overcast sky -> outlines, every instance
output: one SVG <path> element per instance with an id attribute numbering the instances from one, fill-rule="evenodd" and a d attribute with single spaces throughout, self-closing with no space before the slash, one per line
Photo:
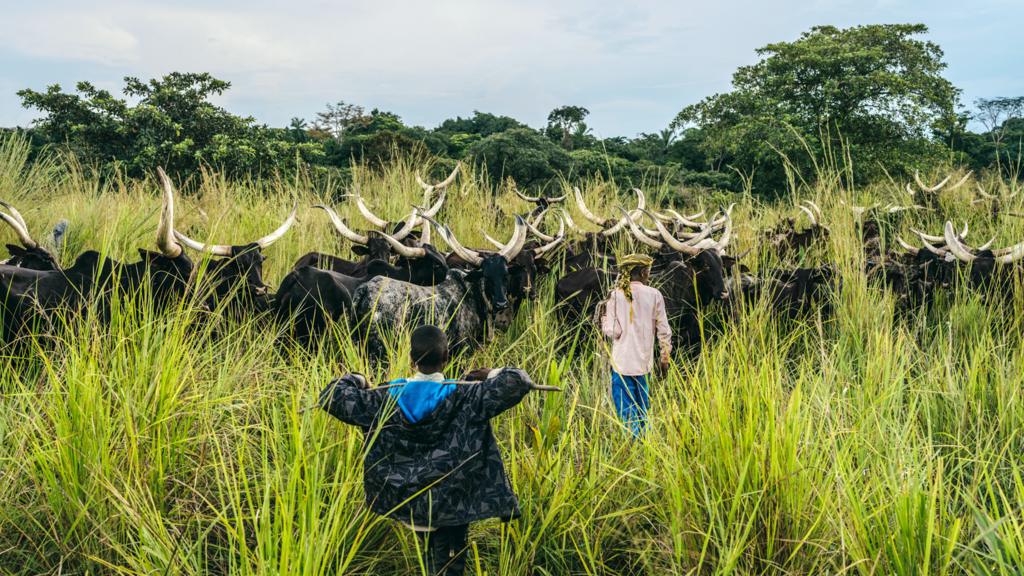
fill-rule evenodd
<path id="1" fill-rule="evenodd" d="M 16 90 L 27 87 L 40 90 L 55 82 L 70 90 L 79 79 L 119 93 L 124 75 L 152 78 L 171 71 L 207 71 L 232 83 L 232 89 L 218 101 L 234 113 L 251 115 L 270 125 L 283 126 L 294 116 L 310 119 L 329 102 L 340 100 L 393 111 L 409 123 L 433 128 L 444 119 L 478 110 L 511 116 L 540 127 L 551 109 L 564 104 L 584 105 L 592 112 L 588 122 L 598 136 L 631 136 L 664 128 L 682 107 L 728 87 L 735 67 L 755 61 L 754 49 L 770 42 L 794 39 L 812 25 L 923 22 L 932 29 L 928 37 L 945 49 L 948 78 L 962 90 L 965 105 L 980 97 L 1024 95 L 1024 16 L 1020 0 L 720 0 L 716 1 L 494 0 L 293 0 L 286 2 L 255 0 L 114 1 L 4 1 L 0 42 L 0 126 L 27 125 L 35 114 L 22 108 Z"/>

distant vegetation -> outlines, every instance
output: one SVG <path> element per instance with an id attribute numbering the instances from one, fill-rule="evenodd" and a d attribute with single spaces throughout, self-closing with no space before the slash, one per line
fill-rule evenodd
<path id="1" fill-rule="evenodd" d="M 102 175 L 145 176 L 161 164 L 174 176 L 186 176 L 205 166 L 236 179 L 293 174 L 299 167 L 314 175 L 350 180 L 352 165 L 379 167 L 408 156 L 436 157 L 438 174 L 463 159 L 485 169 L 495 183 L 511 177 L 520 187 L 543 191 L 555 187 L 559 178 L 602 176 L 623 186 L 661 183 L 774 194 L 796 179 L 813 179 L 816 159 L 852 168 L 859 182 L 907 177 L 916 169 L 952 164 L 975 170 L 997 170 L 1005 177 L 1018 178 L 1024 131 L 1024 97 L 979 100 L 969 114 L 960 103 L 960 91 L 942 76 L 945 66 L 941 47 L 919 38 L 928 31 L 924 25 L 871 25 L 844 29 L 827 26 L 814 27 L 795 41 L 770 44 L 756 51 L 761 61 L 735 71 L 732 90 L 684 107 L 665 130 L 633 137 L 596 138 L 586 123 L 590 112 L 582 106 L 563 106 L 550 112 L 547 125 L 537 129 L 509 117 L 476 111 L 470 116 L 445 120 L 433 129 L 406 125 L 397 114 L 341 101 L 330 105 L 310 121 L 295 117 L 287 127 L 275 128 L 235 115 L 209 101 L 231 85 L 206 73 L 175 73 L 148 81 L 126 77 L 122 97 L 81 81 L 71 93 L 55 85 L 42 92 L 26 89 L 19 92 L 25 107 L 39 111 L 40 117 L 28 131 L 35 148 L 66 148 Z M 985 128 L 980 134 L 966 129 L 972 118 Z"/>

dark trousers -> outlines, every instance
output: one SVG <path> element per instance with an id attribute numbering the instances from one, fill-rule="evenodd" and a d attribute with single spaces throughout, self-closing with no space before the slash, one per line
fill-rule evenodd
<path id="1" fill-rule="evenodd" d="M 460 576 L 464 573 L 467 555 L 467 547 L 468 525 L 441 527 L 431 532 L 417 532 L 425 559 L 428 574 L 435 576 Z"/>

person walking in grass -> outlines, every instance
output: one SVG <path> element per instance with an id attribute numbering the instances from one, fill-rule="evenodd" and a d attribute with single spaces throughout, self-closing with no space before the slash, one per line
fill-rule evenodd
<path id="1" fill-rule="evenodd" d="M 458 385 L 442 374 L 450 358 L 445 333 L 435 326 L 421 326 L 412 333 L 410 354 L 414 376 L 389 383 L 388 387 L 370 388 L 365 377 L 352 373 L 332 381 L 320 394 L 320 406 L 337 419 L 361 428 L 369 445 L 364 458 L 364 484 L 367 503 L 372 511 L 403 523 L 417 533 L 428 575 L 460 576 L 465 570 L 468 524 L 489 518 L 511 519 L 520 516 L 519 505 L 505 471 L 489 420 L 518 404 L 535 386 L 524 371 L 514 368 L 474 370 L 467 379 L 483 379 L 478 384 Z"/>
<path id="2" fill-rule="evenodd" d="M 619 274 L 614 288 L 605 304 L 601 324 L 602 333 L 612 340 L 611 351 L 611 366 L 612 399 L 618 415 L 636 438 L 646 430 L 649 405 L 649 376 L 654 367 L 654 348 L 657 340 L 660 353 L 658 366 L 662 375 L 667 371 L 670 359 L 672 330 L 669 325 L 663 295 L 655 288 L 648 286 L 652 257 L 641 254 L 632 254 L 618 261 Z"/>

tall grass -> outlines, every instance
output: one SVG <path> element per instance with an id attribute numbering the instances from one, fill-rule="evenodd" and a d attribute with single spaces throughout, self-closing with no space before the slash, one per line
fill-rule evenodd
<path id="1" fill-rule="evenodd" d="M 541 282 L 536 301 L 522 309 L 509 329 L 475 353 L 456 359 L 452 374 L 471 366 L 521 365 L 537 379 L 564 386 L 564 394 L 533 395 L 494 424 L 524 516 L 513 523 L 485 522 L 472 527 L 470 565 L 479 574 L 962 574 L 1019 574 L 1024 563 L 1024 477 L 1021 454 L 1024 303 L 1019 285 L 1008 303 L 964 290 L 939 298 L 931 309 L 900 314 L 892 295 L 864 280 L 858 226 L 840 203 L 906 202 L 895 184 L 847 190 L 838 178 L 822 178 L 820 185 L 793 184 L 792 198 L 813 198 L 822 205 L 833 233 L 828 242 L 783 262 L 757 245 L 756 232 L 796 212 L 788 202 L 769 205 L 738 197 L 736 251 L 755 248 L 745 262 L 755 272 L 782 265 L 835 263 L 842 278 L 833 295 L 834 316 L 780 320 L 766 302 L 752 303 L 734 317 L 706 326 L 707 344 L 699 358 L 678 358 L 667 377 L 653 383 L 652 430 L 634 442 L 610 409 L 606 349 L 589 326 L 566 326 L 553 311 L 553 282 Z M 405 528 L 369 515 L 362 501 L 360 434 L 307 407 L 330 378 L 343 370 L 368 371 L 378 380 L 404 375 L 407 331 L 394 335 L 390 364 L 371 366 L 345 326 L 338 326 L 311 350 L 282 343 L 268 318 L 229 321 L 185 304 L 170 312 L 154 313 L 143 293 L 116 302 L 110 323 L 100 324 L 87 314 L 2 353 L 0 372 L 0 573 L 239 574 L 372 574 L 419 573 L 415 539 Z M 95 182 L 68 165 L 29 165 L 15 143 L 0 145 L 0 198 L 16 200 L 38 237 L 63 217 L 71 221 L 64 262 L 88 247 L 131 261 L 137 248 L 152 248 L 159 204 L 154 182 Z M 196 238 L 236 244 L 266 234 L 299 202 L 300 224 L 267 252 L 266 280 L 274 286 L 306 250 L 349 254 L 312 203 L 329 201 L 354 223 L 362 222 L 337 189 L 309 189 L 301 179 L 233 185 L 209 172 L 196 176 L 179 199 L 178 227 Z M 483 231 L 499 238 L 512 232 L 509 215 L 531 208 L 504 188 L 495 199 L 468 168 L 451 191 L 442 217 L 467 245 L 484 247 Z M 887 226 L 906 235 L 910 225 L 937 230 L 946 216 L 969 222 L 977 244 L 994 234 L 1003 244 L 1024 238 L 1024 222 L 969 206 L 969 186 L 944 199 L 940 212 L 894 215 Z M 355 178 L 374 211 L 397 221 L 421 198 L 412 163 L 399 163 L 378 174 L 357 170 Z M 612 217 L 614 205 L 634 201 L 602 181 L 583 184 L 592 211 Z M 715 200 L 692 193 L 689 209 L 717 207 Z M 668 198 L 668 189 L 650 189 L 650 198 Z M 618 250 L 632 249 L 624 236 Z"/>

